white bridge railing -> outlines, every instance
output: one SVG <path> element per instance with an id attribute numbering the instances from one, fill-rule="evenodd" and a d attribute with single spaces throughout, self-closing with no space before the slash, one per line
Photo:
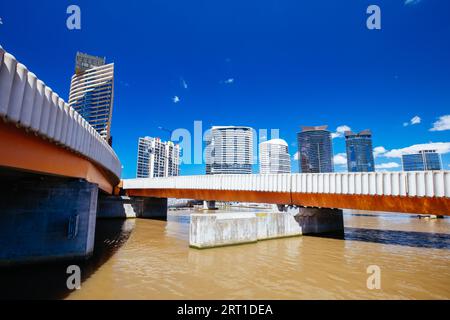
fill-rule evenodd
<path id="1" fill-rule="evenodd" d="M 450 171 L 421 171 L 419 172 L 382 172 L 360 173 L 308 173 L 304 174 L 230 175 L 219 175 L 185 176 L 162 178 L 134 179 L 123 180 L 123 189 L 191 189 L 214 190 L 256 191 L 267 192 L 319 193 L 334 194 L 367 195 L 401 196 L 416 197 L 450 197 Z"/>
<path id="2" fill-rule="evenodd" d="M 121 164 L 116 154 L 108 144 L 87 121 L 83 118 L 61 98 L 40 80 L 22 64 L 17 62 L 14 56 L 6 52 L 0 47 L 0 117 L 20 126 L 82 155 L 105 167 L 119 178 L 121 174 Z"/>

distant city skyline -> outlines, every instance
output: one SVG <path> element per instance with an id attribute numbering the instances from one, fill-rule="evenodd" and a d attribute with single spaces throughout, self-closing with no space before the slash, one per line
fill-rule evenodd
<path id="1" fill-rule="evenodd" d="M 327 124 L 332 136 L 334 171 L 347 171 L 347 159 L 344 132 L 349 129 L 371 128 L 376 170 L 402 170 L 402 153 L 428 149 L 437 150 L 442 156 L 442 169 L 450 170 L 450 61 L 448 57 L 450 42 L 441 40 L 448 38 L 450 3 L 445 1 L 423 1 L 407 4 L 403 1 L 379 1 L 383 13 L 381 30 L 366 30 L 367 5 L 358 3 L 341 4 L 330 0 L 322 2 L 296 2 L 281 0 L 276 2 L 240 1 L 187 3 L 183 1 L 158 4 L 148 2 L 124 6 L 119 2 L 81 1 L 82 29 L 71 31 L 66 28 L 66 3 L 1 2 L 0 45 L 13 54 L 67 102 L 75 55 L 78 51 L 102 57 L 115 63 L 115 89 L 112 134 L 114 138 L 114 148 L 123 165 L 123 178 L 133 178 L 136 173 L 136 141 L 143 136 L 157 137 L 162 134 L 158 127 L 192 130 L 194 121 L 201 120 L 206 128 L 224 124 L 249 126 L 255 129 L 279 129 L 279 136 L 289 144 L 293 172 L 298 172 L 296 136 L 301 124 Z M 206 165 L 182 164 L 180 168 L 183 175 L 204 174 Z M 46 34 L 52 45 L 43 45 L 40 35 Z M 253 164 L 253 171 L 258 172 L 258 164 Z"/>

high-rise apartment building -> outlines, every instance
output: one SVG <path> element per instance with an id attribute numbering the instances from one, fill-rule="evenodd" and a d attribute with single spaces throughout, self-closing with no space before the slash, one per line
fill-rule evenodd
<path id="1" fill-rule="evenodd" d="M 252 174 L 253 154 L 253 132 L 252 128 L 240 126 L 216 126 L 211 129 L 210 141 L 207 141 L 206 158 L 207 165 L 206 170 L 208 174 Z"/>
<path id="2" fill-rule="evenodd" d="M 160 177 L 179 176 L 180 146 L 176 145 L 172 142 L 164 142 L 157 138 L 147 137 L 139 138 L 137 161 L 137 178 L 149 178 Z"/>
<path id="3" fill-rule="evenodd" d="M 327 130 L 327 126 L 306 126 L 297 134 L 299 153 L 299 168 L 301 173 L 318 173 L 333 172 L 333 152 L 331 138 L 331 133 Z"/>
<path id="4" fill-rule="evenodd" d="M 279 139 L 274 139 L 260 143 L 259 148 L 260 174 L 266 174 L 291 173 L 291 169 L 290 156 L 288 150 L 288 145 L 285 140 Z"/>
<path id="5" fill-rule="evenodd" d="M 71 83 L 69 99 L 69 105 L 75 109 L 104 139 L 111 143 L 110 134 L 113 105 L 114 87 L 114 63 L 106 64 L 105 58 L 93 56 L 78 52 L 76 56 L 76 62 L 75 73 L 72 78 Z"/>
<path id="6" fill-rule="evenodd" d="M 402 155 L 402 162 L 404 171 L 415 171 L 438 170 L 442 168 L 440 155 L 434 150 L 422 150 L 417 153 L 411 154 L 406 154 Z"/>
<path id="7" fill-rule="evenodd" d="M 348 172 L 373 172 L 375 168 L 374 161 L 372 143 L 372 134 L 370 130 L 364 130 L 359 133 L 355 133 L 351 131 L 345 132 L 346 145 L 347 161 Z"/>

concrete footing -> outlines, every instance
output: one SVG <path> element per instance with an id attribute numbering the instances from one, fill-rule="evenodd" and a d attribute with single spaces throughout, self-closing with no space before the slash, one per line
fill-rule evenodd
<path id="1" fill-rule="evenodd" d="M 53 260 L 67 258 L 87 258 L 93 253 L 98 192 L 98 186 L 82 180 L 27 174 L 21 174 L 19 178 L 7 174 L 0 187 L 0 265 L 9 265 Z"/>
<path id="2" fill-rule="evenodd" d="M 168 200 L 161 198 L 146 198 L 138 197 L 116 196 L 107 196 L 101 195 L 99 198 L 99 207 L 97 217 L 100 218 L 116 218 L 123 219 L 132 218 L 167 219 Z"/>
<path id="3" fill-rule="evenodd" d="M 216 206 L 216 201 L 204 201 L 203 204 L 203 209 L 208 210 L 217 210 L 218 208 Z"/>
<path id="4" fill-rule="evenodd" d="M 297 214 L 295 215 L 295 219 L 301 227 L 304 235 L 315 234 L 343 234 L 344 232 L 343 211 L 339 209 L 317 208 L 302 208 L 300 207 Z"/>
<path id="5" fill-rule="evenodd" d="M 190 246 L 197 248 L 207 248 L 239 244 L 255 242 L 261 240 L 301 235 L 302 231 L 300 227 L 293 217 L 287 214 L 275 212 L 259 213 L 253 213 L 243 212 L 241 213 L 225 213 L 203 214 L 192 214 L 190 228 Z"/>

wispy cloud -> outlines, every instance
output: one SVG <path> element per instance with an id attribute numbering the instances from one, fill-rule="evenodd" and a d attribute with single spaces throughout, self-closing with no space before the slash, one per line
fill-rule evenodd
<path id="1" fill-rule="evenodd" d="M 338 153 L 340 154 L 336 154 L 333 158 L 333 162 L 334 164 L 339 166 L 343 166 L 347 165 L 347 157 L 346 153 Z"/>
<path id="2" fill-rule="evenodd" d="M 293 156 L 293 160 L 298 161 L 299 159 L 299 152 L 296 152 Z"/>
<path id="3" fill-rule="evenodd" d="M 188 89 L 188 85 L 186 81 L 182 78 L 181 79 L 181 85 L 184 89 Z"/>
<path id="4" fill-rule="evenodd" d="M 423 0 L 405 0 L 404 5 L 414 5 L 419 3 Z"/>
<path id="5" fill-rule="evenodd" d="M 181 101 L 180 97 L 176 96 L 175 95 L 172 99 L 173 103 L 177 104 L 178 103 Z"/>
<path id="6" fill-rule="evenodd" d="M 410 125 L 414 125 L 422 123 L 421 122 L 421 118 L 419 116 L 415 116 L 408 122 L 404 122 L 403 125 L 405 127 Z"/>
<path id="7" fill-rule="evenodd" d="M 380 156 L 388 158 L 401 158 L 403 154 L 411 154 L 416 153 L 422 150 L 436 150 L 437 153 L 443 154 L 450 153 L 450 142 L 438 142 L 436 143 L 418 144 L 403 148 L 399 149 L 393 149 L 380 154 Z"/>
<path id="8" fill-rule="evenodd" d="M 351 131 L 351 129 L 350 127 L 346 125 L 342 125 L 342 126 L 337 127 L 336 132 L 332 133 L 332 137 L 333 139 L 337 138 L 341 138 L 343 137 L 345 132 L 347 131 Z"/>
<path id="9" fill-rule="evenodd" d="M 375 164 L 375 168 L 378 170 L 389 169 L 395 169 L 400 167 L 400 164 L 395 162 L 387 162 L 389 163 L 384 163 L 376 165 Z"/>
<path id="10" fill-rule="evenodd" d="M 235 80 L 234 78 L 229 78 L 224 81 L 222 82 L 225 84 L 232 84 L 236 81 Z"/>
<path id="11" fill-rule="evenodd" d="M 434 123 L 432 129 L 431 127 L 430 131 L 441 131 L 450 130 L 450 115 L 444 115 L 439 118 L 439 120 Z"/>

